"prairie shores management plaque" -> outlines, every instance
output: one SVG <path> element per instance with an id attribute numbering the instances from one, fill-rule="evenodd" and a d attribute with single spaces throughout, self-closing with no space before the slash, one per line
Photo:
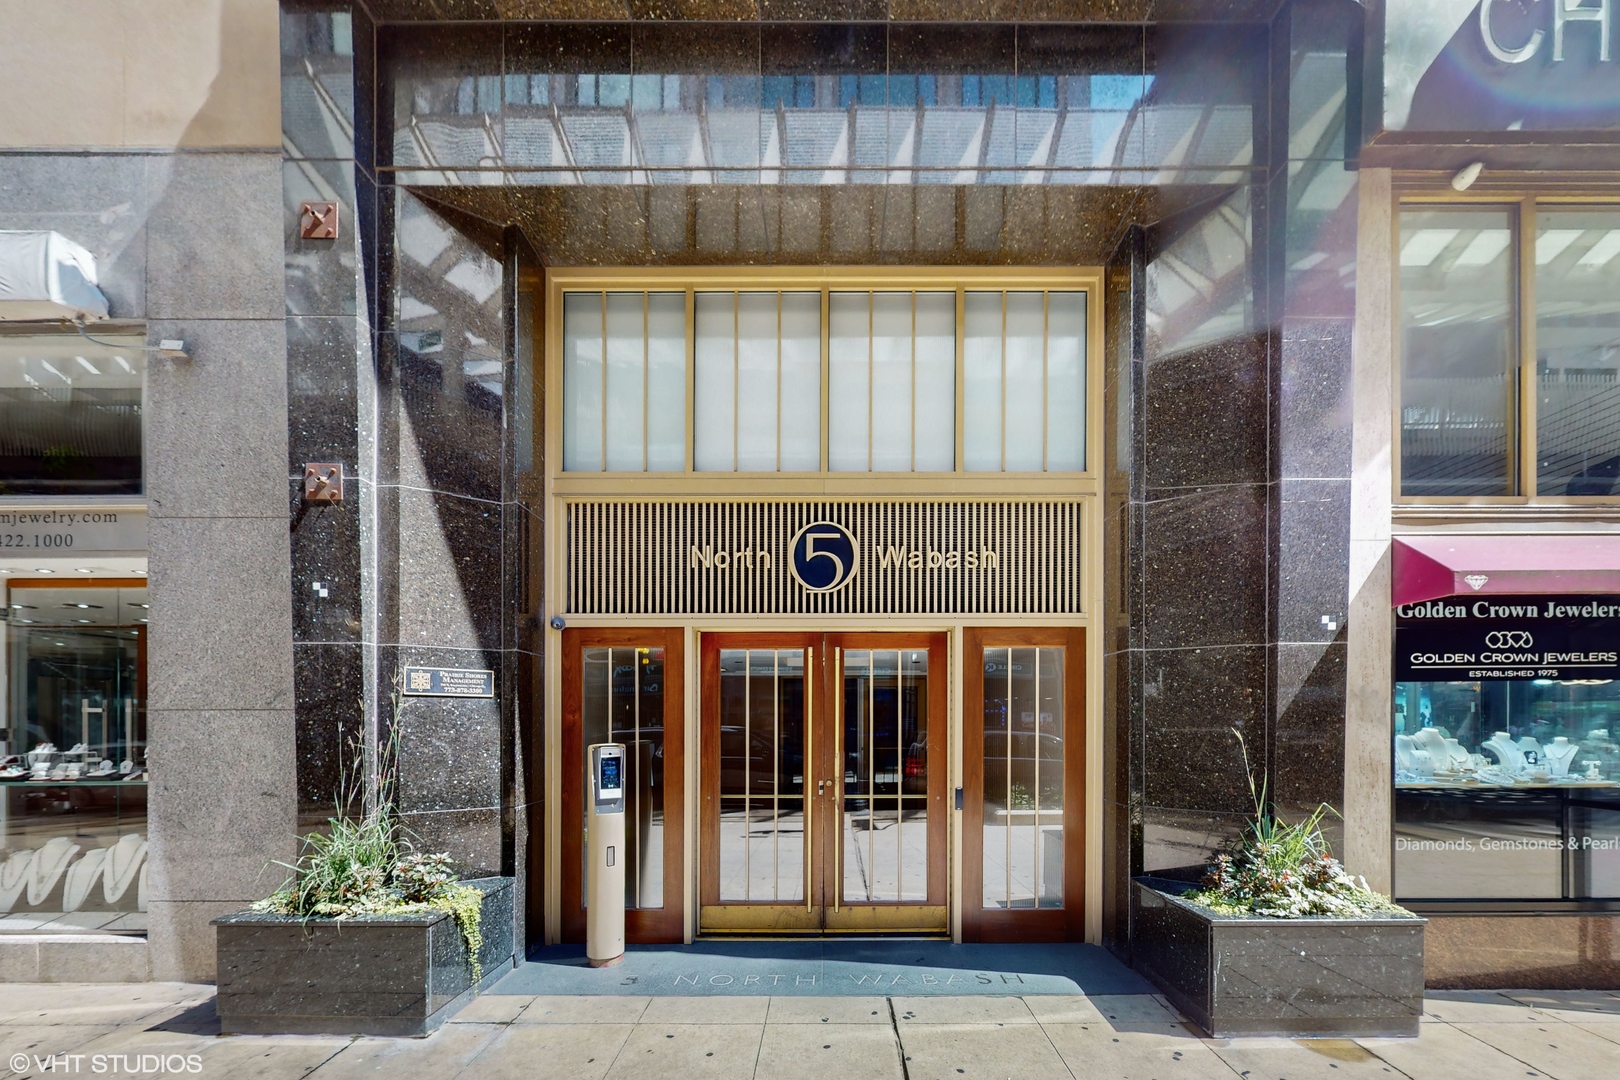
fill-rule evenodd
<path id="1" fill-rule="evenodd" d="M 494 674 L 492 670 L 425 667 L 407 667 L 402 671 L 401 692 L 406 696 L 492 698 L 494 694 Z"/>

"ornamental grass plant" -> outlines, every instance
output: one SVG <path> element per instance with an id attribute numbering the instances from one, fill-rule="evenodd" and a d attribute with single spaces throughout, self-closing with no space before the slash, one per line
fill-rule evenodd
<path id="1" fill-rule="evenodd" d="M 1200 888 L 1182 897 L 1224 915 L 1254 915 L 1286 919 L 1308 917 L 1360 918 L 1410 914 L 1370 887 L 1363 878 L 1352 877 L 1335 858 L 1320 826 L 1333 809 L 1324 803 L 1302 820 L 1287 823 L 1270 808 L 1265 780 L 1256 781 L 1241 731 L 1232 728 L 1242 752 L 1255 813 L 1242 834 L 1210 864 Z"/>
<path id="2" fill-rule="evenodd" d="M 448 853 L 426 854 L 416 850 L 416 837 L 400 823 L 394 803 L 401 698 L 396 689 L 393 699 L 394 722 L 390 739 L 379 747 L 375 795 L 368 799 L 363 781 L 364 752 L 358 741 L 350 744 L 351 765 L 344 764 L 335 813 L 324 832 L 313 832 L 300 839 L 300 851 L 294 863 L 277 863 L 291 874 L 272 895 L 251 905 L 254 912 L 343 921 L 354 917 L 444 912 L 455 919 L 467 946 L 474 984 L 482 978 L 478 956 L 482 943 L 480 924 L 482 894 L 477 888 L 460 884 Z"/>

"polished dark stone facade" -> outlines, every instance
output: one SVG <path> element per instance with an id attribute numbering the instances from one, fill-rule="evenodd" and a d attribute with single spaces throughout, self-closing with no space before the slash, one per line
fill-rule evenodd
<path id="1" fill-rule="evenodd" d="M 1105 755 L 1104 934 L 1124 954 L 1131 939 L 1130 878 L 1147 871 L 1192 876 L 1253 809 L 1235 726 L 1284 813 L 1342 801 L 1350 375 L 1362 8 L 1351 0 L 1232 3 L 861 0 L 824 4 L 787 0 L 388 0 L 352 13 L 348 55 L 335 47 L 341 5 L 286 5 L 284 29 L 288 207 L 329 190 L 358 227 L 328 249 L 287 236 L 292 553 L 298 605 L 300 798 L 308 823 L 324 818 L 341 776 L 336 740 L 400 732 L 400 799 L 408 827 L 471 870 L 518 875 L 519 907 L 538 928 L 541 855 L 528 830 L 537 821 L 542 742 L 540 424 L 518 417 L 531 392 L 526 320 L 510 318 L 530 267 L 541 265 L 1106 265 L 1105 436 Z M 674 167 L 652 179 L 624 166 L 578 167 L 564 184 L 498 161 L 516 120 L 538 116 L 534 86 L 577 97 L 584 75 L 674 79 L 670 113 L 690 118 L 713 86 L 729 106 L 770 112 L 769 79 L 890 109 L 924 77 L 1013 87 L 1019 78 L 1062 80 L 1087 127 L 1117 92 L 1140 124 L 1066 175 L 982 156 L 940 183 L 883 164 L 772 183 L 766 170 Z M 390 679 L 402 662 L 493 668 L 499 693 L 491 702 L 408 701 L 395 728 Z M 296 495 L 297 472 L 308 459 L 353 463 L 352 502 L 306 512 Z M 411 121 L 444 119 L 435 167 L 394 160 Z M 994 110 L 1016 132 L 1022 88 Z"/>
<path id="2" fill-rule="evenodd" d="M 217 1008 L 223 1034 L 359 1034 L 393 1036 L 421 1035 L 430 1033 L 513 966 L 513 881 L 509 878 L 485 878 L 464 882 L 483 891 L 479 984 L 472 983 L 473 968 L 462 932 L 452 916 L 442 913 L 382 917 L 362 916 L 342 921 L 244 913 L 217 918 Z"/>
<path id="3" fill-rule="evenodd" d="M 1112 574 L 1106 603 L 1105 939 L 1123 956 L 1146 939 L 1129 898 L 1133 874 L 1193 879 L 1253 812 L 1250 774 L 1285 817 L 1342 803 L 1350 456 L 1350 326 L 1353 319 L 1360 8 L 1327 0 L 1287 4 L 1269 24 L 1267 95 L 1256 121 L 1257 170 L 1251 182 L 1130 232 L 1111 256 L 1108 271 L 1106 564 Z"/>
<path id="4" fill-rule="evenodd" d="M 1133 965 L 1155 982 L 1173 1004 L 1214 1038 L 1276 1034 L 1297 1037 L 1416 1036 L 1423 1009 L 1425 920 L 1419 918 L 1351 919 L 1314 918 L 1291 920 L 1219 916 L 1141 881 L 1133 882 L 1132 907 L 1137 933 L 1133 948 Z"/>
<path id="5" fill-rule="evenodd" d="M 539 558 L 522 544 L 535 516 L 519 487 L 539 459 L 514 447 L 516 400 L 529 394 L 532 323 L 513 325 L 521 242 L 508 243 L 500 229 L 419 200 L 376 170 L 377 28 L 362 5 L 298 1 L 282 4 L 286 314 L 288 333 L 288 483 L 298 714 L 298 786 L 301 826 L 311 829 L 365 790 L 367 746 L 397 746 L 391 779 L 403 826 L 418 849 L 449 852 L 463 874 L 514 876 L 528 862 L 524 775 L 518 766 L 519 715 L 540 723 L 528 612 L 539 608 Z M 496 672 L 496 697 L 472 700 L 400 698 L 395 675 L 404 664 L 490 669 Z M 300 495 L 305 462 L 341 462 L 347 490 L 340 504 L 306 505 Z M 302 240 L 297 228 L 303 200 L 337 201 L 341 231 L 337 241 Z M 494 919 L 504 919 L 523 948 L 527 879 L 522 877 Z"/>

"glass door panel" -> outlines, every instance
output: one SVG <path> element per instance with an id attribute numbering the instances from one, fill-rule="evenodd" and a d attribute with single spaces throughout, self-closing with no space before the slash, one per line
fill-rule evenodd
<path id="1" fill-rule="evenodd" d="M 969 940 L 1078 940 L 1083 934 L 1080 910 L 1082 870 L 1081 786 L 1083 782 L 1084 630 L 993 630 L 974 628 L 967 631 L 964 712 L 964 939 Z"/>
<path id="2" fill-rule="evenodd" d="M 626 747 L 626 937 L 631 943 L 682 941 L 685 927 L 680 885 L 684 875 L 684 770 L 682 630 L 674 629 L 624 630 L 566 630 L 564 635 L 562 745 L 564 767 L 562 801 L 563 939 L 584 941 L 586 832 L 587 750 L 593 743 L 616 742 Z"/>
<path id="3" fill-rule="evenodd" d="M 585 747 L 600 743 L 622 743 L 626 749 L 626 845 L 625 904 L 627 909 L 663 907 L 664 776 L 663 703 L 666 656 L 663 647 L 588 647 L 582 650 L 583 682 L 583 742 Z"/>
<path id="4" fill-rule="evenodd" d="M 943 635 L 847 635 L 705 635 L 703 657 L 703 810 L 700 925 L 705 931 L 942 931 L 947 927 L 943 723 L 946 708 Z"/>
<path id="5" fill-rule="evenodd" d="M 805 893 L 804 800 L 803 796 L 805 649 L 743 649 L 719 650 L 720 707 L 719 850 L 721 902 L 803 902 Z"/>
<path id="6" fill-rule="evenodd" d="M 925 902 L 928 898 L 927 711 L 928 651 L 915 649 L 852 649 L 842 654 L 842 686 L 841 755 L 843 759 L 842 898 L 844 902 Z"/>

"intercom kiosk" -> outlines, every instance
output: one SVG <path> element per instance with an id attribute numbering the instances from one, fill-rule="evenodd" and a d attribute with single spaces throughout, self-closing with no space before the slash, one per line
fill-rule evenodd
<path id="1" fill-rule="evenodd" d="M 625 816 L 626 758 L 623 744 L 594 744 L 588 748 L 591 797 L 588 801 L 588 851 L 586 885 L 587 958 L 592 967 L 610 966 L 623 959 L 625 935 Z"/>

